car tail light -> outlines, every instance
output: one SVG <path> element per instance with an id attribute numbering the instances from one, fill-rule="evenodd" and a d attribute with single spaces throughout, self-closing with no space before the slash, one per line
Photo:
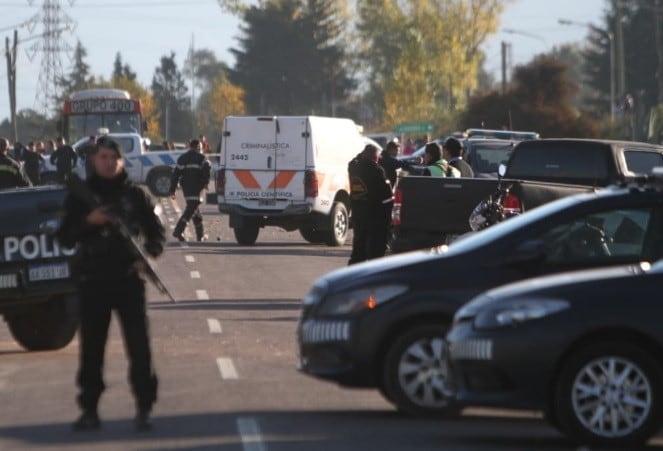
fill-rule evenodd
<path id="1" fill-rule="evenodd" d="M 318 183 L 318 178 L 316 172 L 312 170 L 307 170 L 305 173 L 305 197 L 317 198 L 319 194 Z"/>
<path id="2" fill-rule="evenodd" d="M 401 217 L 402 205 L 403 195 L 401 189 L 396 189 L 394 196 L 392 212 L 392 226 L 399 226 L 401 223 Z"/>
<path id="3" fill-rule="evenodd" d="M 518 197 L 512 193 L 508 193 L 503 200 L 502 204 L 505 214 L 516 215 L 522 213 L 522 205 Z"/>
<path id="4" fill-rule="evenodd" d="M 218 196 L 220 196 L 224 197 L 225 195 L 225 188 L 226 178 L 225 169 L 219 169 L 216 173 L 216 182 L 215 180 L 216 188 L 216 192 Z"/>

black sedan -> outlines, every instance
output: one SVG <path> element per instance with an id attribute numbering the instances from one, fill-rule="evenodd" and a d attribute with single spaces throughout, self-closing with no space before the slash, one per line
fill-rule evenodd
<path id="1" fill-rule="evenodd" d="M 385 258 L 334 271 L 318 279 L 303 300 L 298 335 L 301 371 L 348 386 L 377 388 L 402 411 L 412 414 L 447 414 L 456 411 L 450 400 L 452 392 L 443 338 L 457 309 L 473 297 L 488 289 L 510 282 L 539 275 L 592 267 L 655 260 L 663 256 L 663 189 L 625 187 L 565 198 L 530 211 L 447 246 Z"/>
<path id="2" fill-rule="evenodd" d="M 458 311 L 448 338 L 452 367 L 457 380 L 458 396 L 462 402 L 471 405 L 504 406 L 543 410 L 549 420 L 563 432 L 582 443 L 602 445 L 635 446 L 644 442 L 659 429 L 663 418 L 663 340 L 661 292 L 663 288 L 663 259 L 652 267 L 648 263 L 567 273 L 511 284 L 488 292 L 476 298 Z"/>

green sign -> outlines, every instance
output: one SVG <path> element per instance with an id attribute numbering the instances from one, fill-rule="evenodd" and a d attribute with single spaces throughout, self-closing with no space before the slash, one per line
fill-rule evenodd
<path id="1" fill-rule="evenodd" d="M 406 133 L 430 133 L 434 131 L 434 123 L 420 122 L 418 123 L 402 123 L 395 126 L 395 132 L 399 134 Z"/>

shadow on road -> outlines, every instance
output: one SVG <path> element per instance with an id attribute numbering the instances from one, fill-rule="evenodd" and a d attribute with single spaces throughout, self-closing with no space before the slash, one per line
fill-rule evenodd
<path id="1" fill-rule="evenodd" d="M 176 303 L 168 302 L 149 302 L 148 308 L 154 310 L 174 310 L 178 311 L 183 310 L 199 311 L 208 310 L 247 310 L 270 311 L 296 311 L 300 309 L 302 302 L 298 299 L 254 299 L 244 300 L 230 299 L 228 300 L 211 300 L 207 301 L 193 300 L 180 300 Z"/>

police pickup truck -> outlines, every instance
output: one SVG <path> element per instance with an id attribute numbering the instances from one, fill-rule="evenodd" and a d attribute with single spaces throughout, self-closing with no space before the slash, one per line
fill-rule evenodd
<path id="1" fill-rule="evenodd" d="M 59 349 L 67 345 L 74 337 L 77 327 L 75 279 L 71 263 L 75 250 L 61 247 L 53 236 L 59 226 L 66 189 L 52 185 L 0 191 L 0 216 L 4 219 L 0 223 L 0 311 L 16 341 L 26 349 L 30 351 Z"/>
<path id="2" fill-rule="evenodd" d="M 170 183 L 172 172 L 179 156 L 183 154 L 186 150 L 172 151 L 150 151 L 145 149 L 143 136 L 133 133 L 114 133 L 104 135 L 117 141 L 121 145 L 126 170 L 130 180 L 136 183 L 147 185 L 153 195 L 160 197 L 165 197 L 169 195 Z M 57 181 L 55 169 L 46 158 L 45 165 L 41 175 L 43 183 L 53 183 Z M 81 178 L 85 178 L 85 161 L 79 158 L 75 171 Z M 88 137 L 75 142 L 72 146 L 78 155 L 80 150 L 88 141 Z"/>

